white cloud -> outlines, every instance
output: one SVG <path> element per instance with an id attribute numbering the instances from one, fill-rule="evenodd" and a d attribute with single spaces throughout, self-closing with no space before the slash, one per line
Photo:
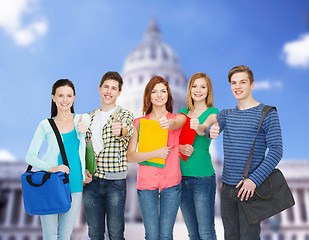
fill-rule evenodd
<path id="1" fill-rule="evenodd" d="M 4 149 L 1 149 L 0 152 L 0 162 L 7 161 L 15 161 L 17 160 L 15 156 L 8 151 Z"/>
<path id="2" fill-rule="evenodd" d="M 38 0 L 0 0 L 0 28 L 3 28 L 15 41 L 18 45 L 22 46 L 26 46 L 31 44 L 35 42 L 37 38 L 43 35 L 47 32 L 47 23 L 45 19 L 36 12 L 37 8 Z M 21 20 L 26 16 L 31 18 L 31 22 L 26 24 Z"/>
<path id="3" fill-rule="evenodd" d="M 264 80 L 262 81 L 255 81 L 254 91 L 255 90 L 266 90 L 277 89 L 281 89 L 283 86 L 282 82 L 278 81 Z"/>
<path id="4" fill-rule="evenodd" d="M 303 68 L 309 67 L 309 34 L 304 34 L 299 37 L 299 39 L 291 42 L 285 43 L 283 50 L 284 58 L 287 64 L 294 67 L 305 67 Z"/>

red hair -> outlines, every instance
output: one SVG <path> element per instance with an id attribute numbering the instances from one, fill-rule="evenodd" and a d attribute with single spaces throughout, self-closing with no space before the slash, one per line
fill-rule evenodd
<path id="1" fill-rule="evenodd" d="M 166 108 L 168 112 L 172 113 L 173 111 L 173 100 L 170 88 L 168 83 L 163 77 L 159 76 L 153 76 L 147 84 L 145 88 L 143 100 L 143 114 L 144 116 L 150 113 L 151 113 L 152 109 L 151 96 L 152 90 L 154 89 L 155 85 L 161 83 L 165 85 L 167 89 L 168 95 L 168 99 L 166 104 Z"/>

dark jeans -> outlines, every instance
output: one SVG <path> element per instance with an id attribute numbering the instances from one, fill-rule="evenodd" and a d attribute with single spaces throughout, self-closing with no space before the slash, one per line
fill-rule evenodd
<path id="1" fill-rule="evenodd" d="M 190 240 L 216 240 L 215 223 L 214 224 L 215 216 L 215 203 L 216 183 L 216 179 L 215 175 L 204 177 L 196 177 L 182 176 L 182 198 L 180 207 L 186 226 L 188 230 Z"/>
<path id="2" fill-rule="evenodd" d="M 103 240 L 105 231 L 105 215 L 107 220 L 107 227 L 110 240 L 124 240 L 124 217 L 126 197 L 126 179 L 118 180 L 111 180 L 101 179 L 97 177 L 94 177 L 91 183 L 85 185 L 83 191 L 83 199 L 87 223 L 88 225 L 88 234 L 90 239 L 95 240 Z"/>
<path id="3" fill-rule="evenodd" d="M 253 225 L 249 224 L 244 214 L 240 209 L 238 204 L 238 200 L 236 196 L 236 191 L 235 186 L 230 185 L 223 183 L 221 193 L 221 212 L 224 229 L 225 240 L 260 240 L 260 224 Z"/>

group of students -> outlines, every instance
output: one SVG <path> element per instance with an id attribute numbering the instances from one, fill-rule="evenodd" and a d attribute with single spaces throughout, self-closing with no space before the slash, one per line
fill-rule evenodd
<path id="1" fill-rule="evenodd" d="M 248 179 L 242 181 L 242 175 L 258 126 L 262 110 L 265 105 L 254 100 L 252 93 L 254 85 L 253 73 L 248 67 L 240 65 L 231 69 L 228 76 L 232 92 L 238 103 L 234 109 L 225 109 L 221 111 L 214 107 L 212 84 L 210 78 L 204 73 L 196 73 L 189 80 L 187 92 L 187 107 L 173 114 L 173 100 L 169 84 L 162 76 L 155 76 L 146 84 L 143 100 L 143 117 L 134 119 L 133 114 L 115 103 L 120 95 L 123 83 L 121 76 L 116 72 L 108 72 L 102 77 L 99 87 L 101 107 L 88 114 L 75 114 L 73 105 L 75 97 L 74 83 L 67 79 L 60 79 L 53 85 L 51 114 L 61 134 L 69 163 L 70 169 L 63 164 L 56 138 L 46 118 L 38 127 L 27 154 L 26 162 L 44 171 L 55 172 L 61 171 L 69 174 L 72 197 L 71 209 L 66 213 L 40 216 L 43 232 L 43 239 L 69 239 L 82 202 L 83 201 L 88 227 L 89 238 L 93 240 L 104 239 L 106 224 L 110 240 L 124 240 L 127 163 L 139 163 L 156 157 L 165 159 L 165 168 L 138 164 L 137 185 L 137 195 L 145 230 L 145 240 L 173 239 L 173 229 L 179 207 L 182 213 L 191 240 L 201 239 L 216 240 L 215 223 L 215 206 L 216 178 L 209 151 L 211 139 L 215 139 L 223 131 L 224 162 L 222 179 L 221 208 L 225 239 L 230 240 L 260 239 L 260 224 L 250 225 L 238 205 L 235 188 L 239 188 L 238 196 L 245 201 L 253 195 L 255 187 L 262 183 L 282 158 L 282 139 L 278 114 L 274 109 L 269 112 L 263 122 L 256 144 Z M 148 119 L 158 121 L 161 128 L 168 130 L 167 146 L 148 152 L 138 152 L 140 119 Z M 85 145 L 91 138 L 97 166 L 92 176 L 85 167 Z M 186 120 L 189 116 L 190 128 L 197 132 L 193 144 L 179 145 L 179 137 Z M 45 138 L 49 142 L 46 154 L 42 161 L 37 157 Z M 187 158 L 186 162 L 180 157 L 180 153 Z"/>

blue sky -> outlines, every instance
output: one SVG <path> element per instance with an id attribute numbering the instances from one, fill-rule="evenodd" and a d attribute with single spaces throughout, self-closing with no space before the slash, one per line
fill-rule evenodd
<path id="1" fill-rule="evenodd" d="M 113 70 L 121 72 L 125 58 L 130 51 L 141 42 L 151 18 L 155 18 L 161 30 L 163 40 L 172 47 L 178 56 L 187 79 L 195 72 L 204 71 L 211 77 L 213 83 L 215 106 L 221 109 L 235 107 L 237 103 L 233 97 L 227 79 L 227 72 L 236 65 L 244 64 L 250 67 L 255 74 L 256 86 L 253 95 L 257 101 L 277 106 L 281 122 L 284 145 L 284 159 L 293 160 L 309 160 L 309 155 L 307 150 L 309 129 L 308 125 L 309 53 L 309 0 L 246 1 L 242 0 L 202 1 L 164 1 L 118 0 L 114 1 L 92 0 L 88 1 L 72 0 L 63 1 L 23 0 L 10 1 L 0 0 L 0 110 L 1 114 L 0 123 L 1 138 L 0 143 L 0 159 L 5 157 L 24 160 L 28 148 L 38 123 L 50 114 L 50 94 L 52 85 L 58 78 L 69 78 L 74 82 L 77 92 L 75 106 L 76 112 L 87 112 L 99 106 L 99 97 L 97 89 L 101 77 L 106 71 Z M 218 155 L 222 154 L 221 139 L 218 139 Z"/>

